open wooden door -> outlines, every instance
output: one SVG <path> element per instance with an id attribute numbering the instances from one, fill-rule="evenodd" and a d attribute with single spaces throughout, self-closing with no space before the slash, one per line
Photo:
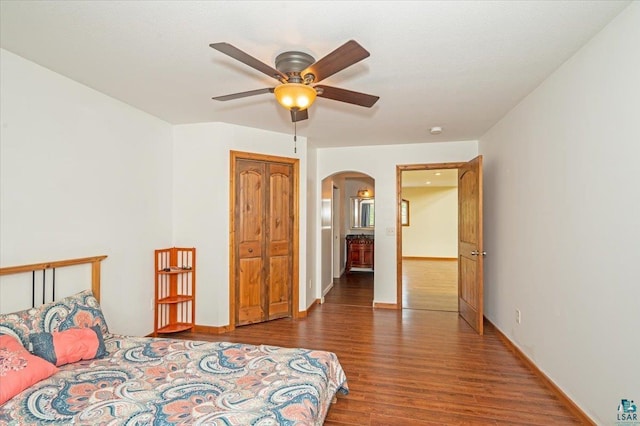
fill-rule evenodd
<path id="1" fill-rule="evenodd" d="M 459 184 L 458 188 L 459 218 L 459 241 L 458 252 L 459 258 L 458 289 L 459 313 L 479 334 L 483 334 L 483 259 L 484 261 L 482 222 L 482 156 L 478 156 L 458 169 Z"/>

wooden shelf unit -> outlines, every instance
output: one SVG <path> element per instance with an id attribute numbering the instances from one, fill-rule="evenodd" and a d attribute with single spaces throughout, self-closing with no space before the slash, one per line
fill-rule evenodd
<path id="1" fill-rule="evenodd" d="M 155 250 L 155 286 L 154 335 L 172 333 L 189 330 L 193 331 L 195 326 L 196 252 L 196 248 L 184 248 L 175 247 Z"/>

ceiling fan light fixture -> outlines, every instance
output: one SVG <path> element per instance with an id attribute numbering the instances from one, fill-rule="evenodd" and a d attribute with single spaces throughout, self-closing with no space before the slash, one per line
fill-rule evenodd
<path id="1" fill-rule="evenodd" d="M 274 88 L 274 94 L 278 102 L 284 107 L 290 110 L 296 108 L 299 110 L 305 110 L 314 102 L 317 94 L 314 88 L 305 84 L 297 83 L 285 83 Z"/>

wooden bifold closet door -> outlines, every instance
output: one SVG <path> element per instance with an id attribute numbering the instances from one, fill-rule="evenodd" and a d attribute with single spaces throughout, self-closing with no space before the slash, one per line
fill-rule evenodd
<path id="1" fill-rule="evenodd" d="M 233 190 L 235 199 L 233 216 L 235 261 L 233 267 L 235 301 L 234 305 L 235 316 L 234 321 L 235 325 L 243 325 L 292 316 L 294 259 L 293 253 L 294 229 L 294 168 L 292 164 L 254 159 L 236 158 Z"/>

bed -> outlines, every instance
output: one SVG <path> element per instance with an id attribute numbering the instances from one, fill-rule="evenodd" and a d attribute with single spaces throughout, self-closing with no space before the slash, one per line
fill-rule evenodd
<path id="1" fill-rule="evenodd" d="M 0 390 L 6 395 L 8 384 L 17 380 L 24 389 L 8 398 L 0 407 L 0 424 L 21 425 L 32 424 L 191 425 L 321 425 L 336 394 L 348 394 L 346 376 L 334 353 L 309 349 L 144 337 L 124 336 L 110 333 L 100 307 L 100 262 L 105 256 L 0 269 L 0 274 L 42 270 L 87 263 L 91 265 L 91 289 L 25 310 L 0 315 Z M 45 374 L 26 374 L 25 362 L 17 361 L 16 353 L 22 353 L 27 366 L 45 364 Z M 19 346 L 14 354 L 2 345 L 3 341 Z M 72 336 L 68 333 L 83 333 L 82 339 Z M 88 343 L 78 349 L 85 336 Z"/>

